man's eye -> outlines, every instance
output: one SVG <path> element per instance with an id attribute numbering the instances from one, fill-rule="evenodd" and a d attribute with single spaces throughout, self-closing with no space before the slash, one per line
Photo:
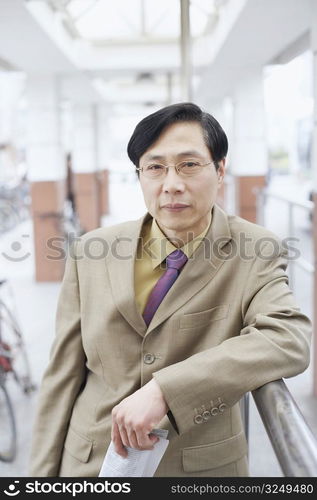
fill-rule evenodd
<path id="1" fill-rule="evenodd" d="M 184 162 L 184 166 L 189 167 L 195 167 L 199 166 L 199 163 L 198 162 L 190 161 L 186 161 L 188 162 Z"/>
<path id="2" fill-rule="evenodd" d="M 162 170 L 164 167 L 162 165 L 156 164 L 152 164 L 154 165 L 149 165 L 147 168 L 147 170 Z"/>

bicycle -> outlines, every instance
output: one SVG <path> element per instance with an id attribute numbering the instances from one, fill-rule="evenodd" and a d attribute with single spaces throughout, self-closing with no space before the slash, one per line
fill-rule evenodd
<path id="1" fill-rule="evenodd" d="M 30 190 L 29 183 L 25 175 L 21 178 L 18 178 L 4 184 L 0 182 L 0 233 L 4 233 L 14 228 L 18 224 L 26 220 L 30 215 Z"/>
<path id="2" fill-rule="evenodd" d="M 29 394 L 37 388 L 32 381 L 29 361 L 21 329 L 12 311 L 5 301 L 0 298 L 0 460 L 6 462 L 13 462 L 17 453 L 17 429 L 14 408 L 10 395 L 9 387 L 10 379 L 13 379 L 20 387 L 25 394 Z M 2 290 L 6 280 L 0 280 L 0 289 Z"/>

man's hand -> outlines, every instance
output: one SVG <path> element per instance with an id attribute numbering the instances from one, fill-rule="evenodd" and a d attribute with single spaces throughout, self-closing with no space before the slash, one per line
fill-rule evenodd
<path id="1" fill-rule="evenodd" d="M 161 390 L 154 378 L 151 381 L 131 395 L 124 399 L 112 409 L 112 430 L 111 437 L 115 447 L 116 452 L 123 457 L 127 456 L 126 446 L 141 450 L 152 449 L 154 444 L 159 440 L 155 435 L 148 436 L 150 433 L 166 414 L 168 411 L 168 407 L 165 401 Z"/>

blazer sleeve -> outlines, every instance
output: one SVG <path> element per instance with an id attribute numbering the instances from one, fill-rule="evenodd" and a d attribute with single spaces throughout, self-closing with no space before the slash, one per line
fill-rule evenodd
<path id="1" fill-rule="evenodd" d="M 57 476 L 61 459 L 64 442 L 70 419 L 73 406 L 77 396 L 86 378 L 86 360 L 81 337 L 80 302 L 77 269 L 77 262 L 74 254 L 71 251 L 66 263 L 64 276 L 58 302 L 56 317 L 56 335 L 50 353 L 50 359 L 41 384 L 37 411 L 33 431 L 30 461 L 30 476 Z"/>
<path id="2" fill-rule="evenodd" d="M 222 404 L 222 410 L 237 403 L 244 394 L 274 380 L 291 377 L 303 372 L 309 364 L 309 345 L 311 333 L 311 321 L 298 309 L 288 286 L 288 278 L 285 272 L 287 265 L 287 250 L 281 250 L 275 258 L 269 257 L 270 249 L 265 244 L 260 257 L 256 257 L 252 262 L 246 283 L 241 284 L 242 289 L 241 314 L 244 326 L 237 335 L 226 340 L 217 346 L 194 355 L 180 362 L 162 369 L 152 374 L 160 386 L 170 410 L 168 415 L 179 435 L 196 426 L 195 416 L 217 404 Z"/>

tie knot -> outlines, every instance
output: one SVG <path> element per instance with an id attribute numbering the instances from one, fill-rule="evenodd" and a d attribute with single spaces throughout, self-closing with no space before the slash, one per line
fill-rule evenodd
<path id="1" fill-rule="evenodd" d="M 182 250 L 178 249 L 174 251 L 166 258 L 167 267 L 168 269 L 172 268 L 177 270 L 180 271 L 183 266 L 184 266 L 188 259 L 187 257 Z"/>

